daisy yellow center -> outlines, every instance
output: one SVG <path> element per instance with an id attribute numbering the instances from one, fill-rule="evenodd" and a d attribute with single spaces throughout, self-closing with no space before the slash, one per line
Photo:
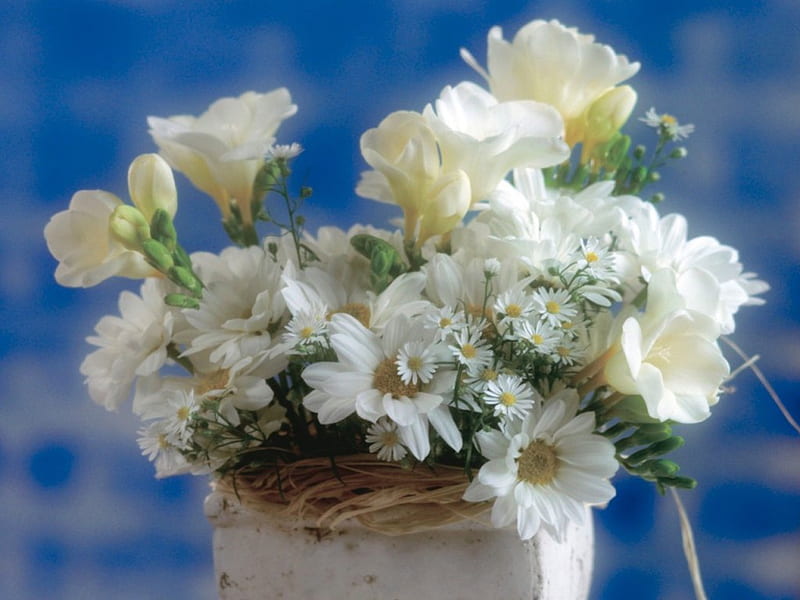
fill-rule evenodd
<path id="1" fill-rule="evenodd" d="M 396 446 L 399 442 L 399 437 L 395 431 L 385 431 L 381 436 L 381 442 L 383 446 L 390 447 Z"/>
<path id="2" fill-rule="evenodd" d="M 369 307 L 361 303 L 348 303 L 327 314 L 328 321 L 335 314 L 341 313 L 348 314 L 358 320 L 363 326 L 368 328 L 371 315 Z"/>
<path id="3" fill-rule="evenodd" d="M 541 441 L 533 441 L 525 448 L 520 456 L 517 460 L 518 471 L 517 476 L 519 480 L 538 485 L 544 485 L 548 484 L 554 480 L 558 469 L 558 457 L 553 447 Z"/>
<path id="4" fill-rule="evenodd" d="M 570 321 L 566 321 L 561 324 L 562 329 L 563 328 L 568 330 L 573 328 L 573 323 Z"/>
<path id="5" fill-rule="evenodd" d="M 665 125 L 673 125 L 677 124 L 677 119 L 673 116 L 669 114 L 663 114 L 660 118 L 661 122 Z"/>
<path id="6" fill-rule="evenodd" d="M 561 308 L 559 303 L 555 301 L 551 300 L 551 301 L 546 302 L 545 307 L 547 311 L 552 314 L 557 314 L 561 312 Z"/>
<path id="7" fill-rule="evenodd" d="M 544 337 L 540 334 L 533 334 L 531 338 L 534 344 L 541 345 L 544 341 Z"/>
<path id="8" fill-rule="evenodd" d="M 593 263 L 598 261 L 599 259 L 598 255 L 594 252 L 589 251 L 585 255 L 585 260 L 589 263 Z"/>
<path id="9" fill-rule="evenodd" d="M 506 308 L 506 315 L 512 318 L 519 318 L 522 313 L 522 307 L 517 304 L 509 304 Z"/>
<path id="10" fill-rule="evenodd" d="M 182 406 L 177 410 L 176 415 L 179 421 L 184 421 L 188 419 L 190 415 L 190 411 L 189 407 Z"/>
<path id="11" fill-rule="evenodd" d="M 570 349 L 567 347 L 563 346 L 559 346 L 556 350 L 557 353 L 562 357 L 568 357 L 570 354 Z"/>
<path id="12" fill-rule="evenodd" d="M 440 318 L 439 325 L 442 329 L 448 327 L 452 324 L 452 320 L 446 317 Z"/>
<path id="13" fill-rule="evenodd" d="M 474 345 L 468 343 L 461 346 L 461 352 L 464 357 L 468 359 L 472 359 L 477 355 L 477 351 Z"/>
<path id="14" fill-rule="evenodd" d="M 409 370 L 414 371 L 419 371 L 423 366 L 423 361 L 421 357 L 413 356 L 408 358 L 407 362 L 407 366 Z"/>
<path id="15" fill-rule="evenodd" d="M 490 369 L 485 369 L 480 376 L 483 381 L 492 381 L 497 379 L 498 375 L 497 371 Z"/>
<path id="16" fill-rule="evenodd" d="M 373 382 L 373 387 L 383 394 L 391 394 L 393 398 L 408 397 L 414 397 L 418 391 L 417 385 L 404 383 L 397 372 L 397 367 L 395 363 L 392 359 L 384 359 L 378 366 L 374 373 Z"/>
<path id="17" fill-rule="evenodd" d="M 505 406 L 512 406 L 517 403 L 517 399 L 516 395 L 507 391 L 502 393 L 499 397 L 499 401 Z"/>
<path id="18" fill-rule="evenodd" d="M 300 330 L 299 335 L 302 339 L 309 339 L 313 334 L 314 330 L 311 326 L 307 326 L 305 327 L 304 327 Z"/>
<path id="19" fill-rule="evenodd" d="M 159 434 L 158 439 L 158 444 L 159 448 L 165 450 L 169 448 L 170 444 L 167 438 L 166 434 L 161 433 L 163 434 Z"/>
<path id="20" fill-rule="evenodd" d="M 201 396 L 211 391 L 223 389 L 228 386 L 229 376 L 229 371 L 225 368 L 205 377 L 195 389 L 195 393 L 200 396 Z"/>

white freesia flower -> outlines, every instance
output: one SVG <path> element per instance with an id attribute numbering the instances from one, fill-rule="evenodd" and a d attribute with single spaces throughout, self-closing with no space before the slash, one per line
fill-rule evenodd
<path id="1" fill-rule="evenodd" d="M 229 218 L 232 204 L 239 206 L 244 223 L 251 223 L 250 205 L 254 180 L 275 140 L 275 134 L 282 121 L 296 113 L 297 107 L 292 103 L 288 89 L 280 88 L 264 94 L 249 91 L 236 98 L 228 97 L 217 100 L 199 117 L 183 115 L 166 118 L 148 117 L 150 132 L 162 155 L 173 168 L 185 174 L 196 187 L 212 196 L 219 206 L 224 218 Z"/>
<path id="2" fill-rule="evenodd" d="M 80 371 L 85 376 L 91 398 L 108 409 L 115 410 L 127 399 L 131 385 L 137 376 L 147 376 L 156 372 L 167 362 L 167 347 L 171 342 L 174 320 L 172 311 L 163 302 L 165 290 L 161 280 L 149 279 L 142 284 L 140 296 L 124 290 L 119 297 L 120 316 L 104 316 L 95 327 L 97 335 L 89 337 L 86 341 L 100 348 L 87 356 L 81 364 Z"/>
<path id="3" fill-rule="evenodd" d="M 439 143 L 443 168 L 448 172 L 462 170 L 467 174 L 470 184 L 472 204 L 485 200 L 498 184 L 512 169 L 525 166 L 543 168 L 563 162 L 569 155 L 569 149 L 560 138 L 563 134 L 563 121 L 552 107 L 532 101 L 516 101 L 500 102 L 493 96 L 475 84 L 463 82 L 454 87 L 446 86 L 433 105 L 427 105 L 423 113 Z"/>
<path id="4" fill-rule="evenodd" d="M 52 217 L 45 228 L 44 233 L 49 251 L 59 262 L 54 275 L 59 284 L 69 287 L 88 287 L 93 286 L 113 276 L 120 276 L 132 278 L 143 278 L 156 275 L 157 271 L 147 263 L 141 254 L 130 250 L 110 232 L 109 221 L 114 210 L 124 203 L 111 193 L 100 190 L 82 190 L 73 195 L 68 210 L 60 212 Z"/>
<path id="5" fill-rule="evenodd" d="M 578 400 L 576 390 L 568 389 L 550 399 L 543 411 L 536 411 L 522 420 L 513 420 L 504 431 L 479 432 L 476 436 L 479 450 L 490 461 L 483 465 L 464 494 L 466 500 L 475 502 L 495 499 L 491 515 L 492 525 L 503 528 L 515 522 L 521 539 L 531 539 L 541 528 L 557 539 L 562 539 L 569 522 L 582 523 L 585 518 L 585 506 L 603 504 L 615 496 L 615 490 L 608 480 L 618 469 L 613 443 L 594 433 L 595 421 L 593 412 L 576 415 Z"/>
<path id="6" fill-rule="evenodd" d="M 360 142 L 361 150 L 365 160 L 375 171 L 364 173 L 356 189 L 358 195 L 382 202 L 396 204 L 403 208 L 406 240 L 419 236 L 421 243 L 433 235 L 445 233 L 455 227 L 470 208 L 471 188 L 467 175 L 459 169 L 443 170 L 440 158 L 440 149 L 429 125 L 420 113 L 408 111 L 398 111 L 387 116 L 376 128 L 370 129 L 362 135 Z"/>
<path id="7" fill-rule="evenodd" d="M 396 424 L 400 440 L 418 460 L 424 460 L 430 451 L 429 423 L 456 452 L 461 449 L 462 439 L 445 400 L 446 394 L 452 391 L 454 378 L 451 374 L 443 375 L 440 369 L 427 384 L 404 383 L 398 368 L 399 351 L 406 343 L 426 340 L 426 335 L 421 327 L 413 327 L 406 318 L 400 317 L 390 322 L 380 338 L 349 314 L 335 314 L 331 320 L 331 344 L 338 357 L 338 362 L 320 362 L 309 365 L 303 372 L 303 379 L 314 389 L 304 398 L 304 406 L 315 413 L 322 424 L 336 423 L 355 413 L 360 417 L 374 423 L 387 416 Z"/>
<path id="8" fill-rule="evenodd" d="M 698 312 L 684 309 L 685 303 L 678 293 L 674 276 L 670 270 L 664 269 L 653 274 L 648 287 L 647 308 L 645 312 L 623 320 L 618 352 L 608 360 L 604 372 L 607 383 L 618 392 L 629 395 L 642 395 L 650 417 L 662 421 L 671 420 L 684 423 L 695 423 L 703 420 L 710 415 L 710 406 L 716 402 L 720 386 L 729 372 L 729 366 L 718 347 L 719 326 L 714 320 Z"/>
<path id="9" fill-rule="evenodd" d="M 594 42 L 594 36 L 579 33 L 577 29 L 565 27 L 556 20 L 535 20 L 522 27 L 511 42 L 504 40 L 501 27 L 493 27 L 488 34 L 487 72 L 483 70 L 469 52 L 462 50 L 462 57 L 486 79 L 493 94 L 501 101 L 528 99 L 546 103 L 556 108 L 565 120 L 567 142 L 571 147 L 583 138 L 586 112 L 593 102 L 612 87 L 634 75 L 639 69 L 639 63 L 630 63 L 625 56 L 616 54 L 611 47 Z"/>

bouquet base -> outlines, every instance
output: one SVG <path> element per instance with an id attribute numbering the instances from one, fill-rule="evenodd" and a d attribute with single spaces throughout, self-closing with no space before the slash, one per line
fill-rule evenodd
<path id="1" fill-rule="evenodd" d="M 265 600 L 269 599 L 308 600 L 398 600 L 500 598 L 507 600 L 583 600 L 588 597 L 593 559 L 593 527 L 590 513 L 582 526 L 570 525 L 563 543 L 556 543 L 544 532 L 525 542 L 520 540 L 514 528 L 499 529 L 469 520 L 421 532 L 390 536 L 370 530 L 357 521 L 348 520 L 333 530 L 316 527 L 314 523 L 283 517 L 281 505 L 264 505 L 255 510 L 241 504 L 234 495 L 214 490 L 205 500 L 205 512 L 214 529 L 213 537 L 215 572 L 219 596 L 223 600 Z"/>

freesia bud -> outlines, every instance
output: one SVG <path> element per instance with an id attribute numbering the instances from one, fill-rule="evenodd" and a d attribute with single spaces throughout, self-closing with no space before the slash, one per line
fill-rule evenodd
<path id="1" fill-rule="evenodd" d="M 128 173 L 128 183 L 131 200 L 149 222 L 152 218 L 156 209 L 162 209 L 172 217 L 177 212 L 177 193 L 172 170 L 163 158 L 156 154 L 151 153 L 137 156 L 131 164 Z"/>
<path id="2" fill-rule="evenodd" d="M 625 85 L 609 89 L 590 105 L 586 113 L 586 119 L 584 133 L 582 158 L 581 162 L 586 162 L 589 158 L 594 147 L 611 139 L 627 121 L 635 105 L 637 98 L 636 92 L 629 86 Z"/>
<path id="3" fill-rule="evenodd" d="M 150 229 L 149 225 L 143 214 L 137 208 L 125 204 L 121 204 L 114 209 L 109 218 L 109 226 L 110 230 L 114 236 L 125 248 L 135 251 L 140 251 L 142 247 L 142 243 L 151 238 Z"/>

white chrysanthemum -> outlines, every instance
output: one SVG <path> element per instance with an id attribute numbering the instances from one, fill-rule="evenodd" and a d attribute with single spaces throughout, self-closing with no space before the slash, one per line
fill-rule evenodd
<path id="1" fill-rule="evenodd" d="M 398 425 L 398 434 L 402 442 L 418 460 L 422 460 L 430 453 L 429 423 L 446 443 L 458 452 L 463 441 L 445 400 L 445 394 L 453 389 L 454 379 L 451 373 L 436 372 L 427 384 L 404 383 L 398 368 L 399 351 L 406 343 L 423 341 L 432 344 L 431 340 L 426 338 L 423 327 L 412 326 L 407 318 L 400 316 L 389 322 L 380 337 L 349 314 L 334 314 L 330 322 L 331 344 L 337 355 L 339 362 L 318 362 L 305 368 L 303 378 L 313 389 L 304 399 L 304 406 L 317 414 L 320 422 L 326 424 L 339 422 L 355 412 L 362 418 L 374 422 L 386 415 Z"/>
<path id="2" fill-rule="evenodd" d="M 453 355 L 459 363 L 465 366 L 469 374 L 472 375 L 479 373 L 492 364 L 493 358 L 493 354 L 490 345 L 481 335 L 482 328 L 473 326 L 455 333 L 453 343 L 449 347 Z"/>
<path id="3" fill-rule="evenodd" d="M 576 390 L 570 389 L 558 394 L 549 401 L 540 415 L 532 414 L 522 420 L 512 420 L 505 431 L 480 432 L 476 435 L 479 452 L 489 460 L 480 470 L 464 494 L 464 499 L 476 502 L 495 499 L 490 520 L 495 527 L 504 527 L 515 522 L 521 539 L 530 539 L 542 528 L 557 539 L 562 539 L 568 523 L 572 521 L 580 523 L 585 519 L 585 506 L 607 503 L 616 493 L 608 480 L 618 469 L 613 443 L 594 433 L 595 421 L 593 412 L 576 415 L 578 400 Z"/>
<path id="4" fill-rule="evenodd" d="M 85 376 L 91 398 L 108 409 L 115 410 L 127 399 L 131 385 L 137 376 L 145 376 L 155 373 L 167 362 L 167 347 L 171 340 L 174 319 L 171 309 L 164 304 L 165 287 L 161 280 L 150 279 L 145 281 L 141 287 L 141 296 L 123 290 L 119 298 L 120 316 L 104 316 L 95 327 L 97 335 L 88 337 L 86 341 L 100 348 L 87 355 L 80 367 L 80 372 Z"/>
<path id="5" fill-rule="evenodd" d="M 499 416 L 524 418 L 533 407 L 536 399 L 536 394 L 532 387 L 518 376 L 506 374 L 500 374 L 495 379 L 488 382 L 483 393 L 486 404 L 494 407 L 494 415 Z"/>
<path id="6" fill-rule="evenodd" d="M 381 293 L 377 294 L 365 288 L 348 289 L 347 282 L 340 281 L 323 269 L 315 267 L 309 267 L 301 271 L 296 270 L 292 265 L 287 265 L 283 278 L 284 286 L 281 291 L 290 312 L 294 315 L 302 312 L 313 313 L 324 310 L 327 317 L 339 313 L 350 314 L 366 327 L 377 330 L 382 329 L 390 318 L 399 314 L 411 315 L 420 312 L 429 306 L 428 302 L 421 299 L 421 293 L 424 286 L 425 278 L 421 273 L 407 273 L 399 276 Z"/>
<path id="7" fill-rule="evenodd" d="M 715 238 L 707 236 L 688 239 L 688 223 L 682 215 L 672 214 L 661 217 L 652 205 L 644 203 L 633 213 L 628 242 L 633 261 L 639 265 L 640 275 L 648 281 L 654 272 L 666 268 L 671 269 L 676 275 L 677 289 L 686 302 L 686 308 L 700 312 L 714 319 L 719 325 L 723 334 L 733 333 L 735 326 L 734 316 L 741 305 L 758 304 L 763 300 L 753 296 L 769 289 L 768 285 L 762 281 L 754 279 L 752 274 L 744 273 L 737 251 L 732 247 L 720 244 Z"/>
<path id="8" fill-rule="evenodd" d="M 407 451 L 402 444 L 398 433 L 397 424 L 387 418 L 383 417 L 369 427 L 364 440 L 369 444 L 369 451 L 373 453 L 377 453 L 377 458 L 384 461 L 395 462 L 399 461 L 407 455 Z"/>
<path id="9" fill-rule="evenodd" d="M 185 355 L 191 356 L 200 352 L 210 352 L 210 360 L 222 368 L 229 368 L 246 356 L 257 363 L 264 362 L 274 341 L 272 334 L 286 318 L 284 300 L 279 292 L 281 285 L 281 268 L 261 247 L 238 248 L 228 247 L 217 257 L 206 255 L 196 255 L 192 258 L 201 263 L 200 270 L 206 285 L 199 308 L 186 310 L 183 314 L 193 330 L 182 333 L 180 341 L 188 345 Z M 276 365 L 267 376 L 277 373 L 283 365 Z"/>

